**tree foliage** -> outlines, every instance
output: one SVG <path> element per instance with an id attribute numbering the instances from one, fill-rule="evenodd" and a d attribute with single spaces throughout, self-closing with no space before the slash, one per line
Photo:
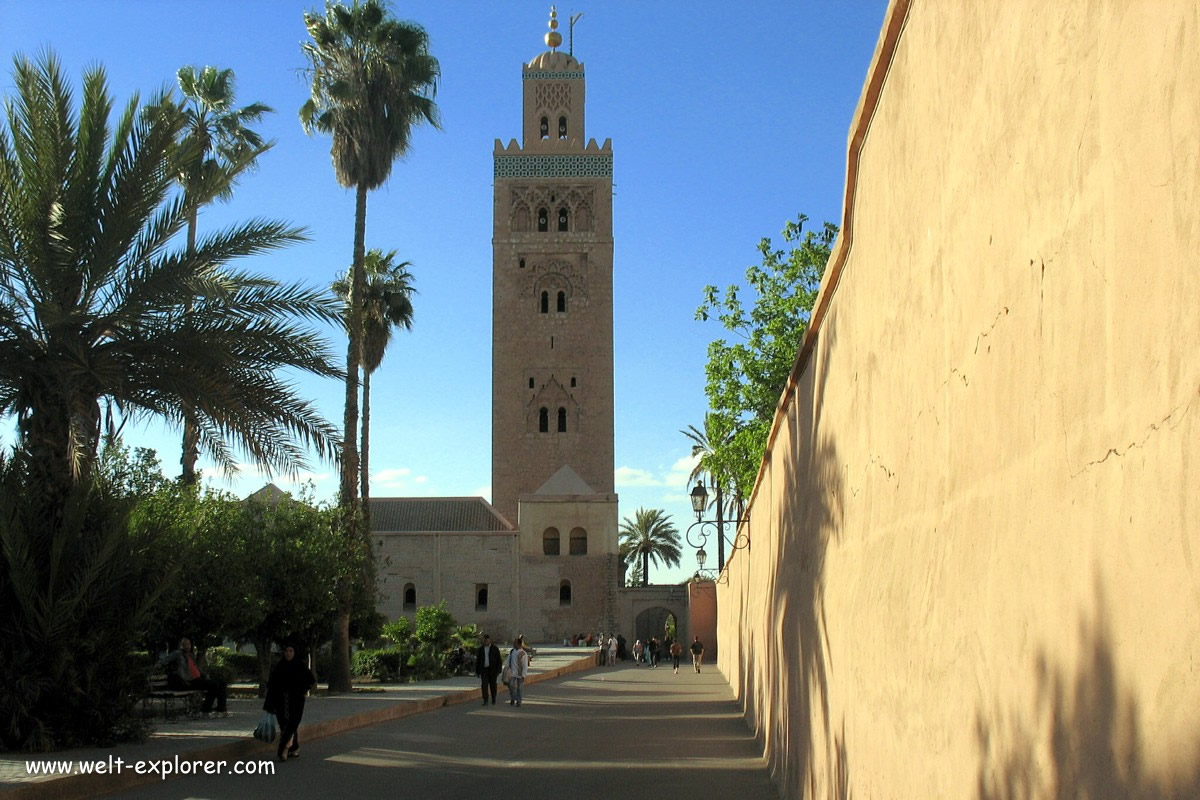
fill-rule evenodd
<path id="1" fill-rule="evenodd" d="M 823 274 L 838 228 L 827 221 L 819 231 L 803 229 L 808 217 L 801 215 L 784 226 L 783 237 L 789 247 L 775 249 L 769 237 L 761 240 L 758 247 L 762 263 L 746 269 L 746 285 L 753 293 L 753 302 L 748 308 L 743 300 L 743 287 L 733 283 L 721 294 L 713 284 L 704 288 L 704 300 L 695 313 L 697 321 L 717 320 L 734 339 L 717 339 L 709 345 L 706 366 L 706 393 L 711 413 L 705 419 L 706 434 L 712 453 L 705 470 L 722 477 L 740 502 L 752 491 L 777 406 L 804 337 Z"/>
<path id="2" fill-rule="evenodd" d="M 275 371 L 282 366 L 339 378 L 326 344 L 310 323 L 338 320 L 337 304 L 326 295 L 231 268 L 237 258 L 273 251 L 303 239 L 303 232 L 280 222 L 258 220 L 209 234 L 190 252 L 176 241 L 195 207 L 213 196 L 218 186 L 179 192 L 172 180 L 190 154 L 181 144 L 185 116 L 163 95 L 141 110 L 135 95 L 113 128 L 109 119 L 112 103 L 102 68 L 86 70 L 79 109 L 54 57 L 47 54 L 37 65 L 19 56 L 14 67 L 15 97 L 8 99 L 0 148 L 0 415 L 16 415 L 20 441 L 49 516 L 62 514 L 63 498 L 93 467 L 103 432 L 129 416 L 155 416 L 178 425 L 190 413 L 197 424 L 199 447 L 226 469 L 234 468 L 231 442 L 256 462 L 290 473 L 306 465 L 306 445 L 332 457 L 337 447 L 336 430 Z"/>

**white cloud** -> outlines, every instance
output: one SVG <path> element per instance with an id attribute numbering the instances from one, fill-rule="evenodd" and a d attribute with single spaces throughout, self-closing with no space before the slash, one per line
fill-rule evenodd
<path id="1" fill-rule="evenodd" d="M 614 480 L 617 487 L 659 486 L 663 484 L 661 480 L 657 479 L 647 470 L 622 466 L 615 470 Z"/>

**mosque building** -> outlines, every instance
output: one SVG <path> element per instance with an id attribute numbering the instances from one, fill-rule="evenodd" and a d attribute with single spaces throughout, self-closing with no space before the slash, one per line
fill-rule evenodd
<path id="1" fill-rule="evenodd" d="M 613 288 L 612 143 L 585 137 L 585 69 L 571 53 L 562 51 L 557 16 L 552 9 L 546 50 L 522 67 L 522 139 L 494 146 L 492 421 L 492 505 L 481 498 L 370 498 L 372 541 L 377 556 L 382 612 L 390 619 L 415 615 L 416 607 L 444 602 L 459 623 L 474 622 L 500 640 L 521 633 L 533 642 L 561 641 L 581 632 L 618 631 L 618 591 L 624 576 L 618 549 L 618 500 L 614 487 Z"/>

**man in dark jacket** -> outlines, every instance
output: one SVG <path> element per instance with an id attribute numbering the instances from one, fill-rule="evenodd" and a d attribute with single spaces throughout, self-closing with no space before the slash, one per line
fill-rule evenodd
<path id="1" fill-rule="evenodd" d="M 476 650 L 475 674 L 480 677 L 483 700 L 483 705 L 488 705 L 489 692 L 492 706 L 496 704 L 497 680 L 502 668 L 500 649 L 492 641 L 490 636 L 485 634 L 483 638 L 483 645 Z"/>

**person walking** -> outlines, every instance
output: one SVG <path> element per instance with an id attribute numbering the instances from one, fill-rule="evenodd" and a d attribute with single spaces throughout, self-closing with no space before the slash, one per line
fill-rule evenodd
<path id="1" fill-rule="evenodd" d="M 691 652 L 695 672 L 699 673 L 704 649 L 704 645 L 696 635 L 693 642 L 689 648 Z"/>
<path id="2" fill-rule="evenodd" d="M 649 657 L 649 664 L 650 668 L 657 668 L 659 655 L 660 644 L 656 637 L 651 637 L 648 645 Z"/>
<path id="3" fill-rule="evenodd" d="M 490 690 L 490 700 L 492 705 L 496 705 L 497 685 L 497 679 L 502 669 L 500 649 L 492 642 L 490 635 L 484 634 L 483 639 L 483 644 L 476 650 L 475 671 L 476 676 L 480 678 L 483 701 L 484 706 L 488 705 Z"/>
<path id="4" fill-rule="evenodd" d="M 513 647 L 507 658 L 507 666 L 511 676 L 509 684 L 510 694 L 510 705 L 521 706 L 523 697 L 523 684 L 527 675 L 529 660 L 529 654 L 525 651 L 523 636 L 518 636 L 513 643 Z"/>
<path id="5" fill-rule="evenodd" d="M 636 639 L 632 649 L 635 666 L 637 666 L 641 664 L 643 653 L 643 646 L 641 640 Z"/>
<path id="6" fill-rule="evenodd" d="M 201 711 L 205 717 L 210 717 L 215 700 L 217 715 L 224 717 L 230 716 L 226 709 L 227 695 L 227 688 L 224 682 L 205 675 L 196 664 L 191 639 L 184 637 L 180 639 L 178 649 L 169 653 L 160 660 L 160 664 L 167 669 L 168 688 L 178 691 L 200 690 L 206 692 Z"/>
<path id="7" fill-rule="evenodd" d="M 678 641 L 672 641 L 669 651 L 672 658 L 673 668 L 673 674 L 678 674 L 680 662 L 680 658 L 683 651 L 682 647 Z"/>
<path id="8" fill-rule="evenodd" d="M 607 644 L 608 650 L 608 665 L 612 667 L 616 666 L 618 643 L 614 635 L 610 634 Z"/>
<path id="9" fill-rule="evenodd" d="M 285 644 L 283 656 L 270 675 L 263 709 L 277 716 L 280 732 L 277 756 L 280 761 L 298 757 L 300 748 L 298 729 L 303 716 L 306 696 L 309 690 L 316 687 L 316 678 L 303 660 L 296 657 L 296 647 L 291 644 Z"/>

